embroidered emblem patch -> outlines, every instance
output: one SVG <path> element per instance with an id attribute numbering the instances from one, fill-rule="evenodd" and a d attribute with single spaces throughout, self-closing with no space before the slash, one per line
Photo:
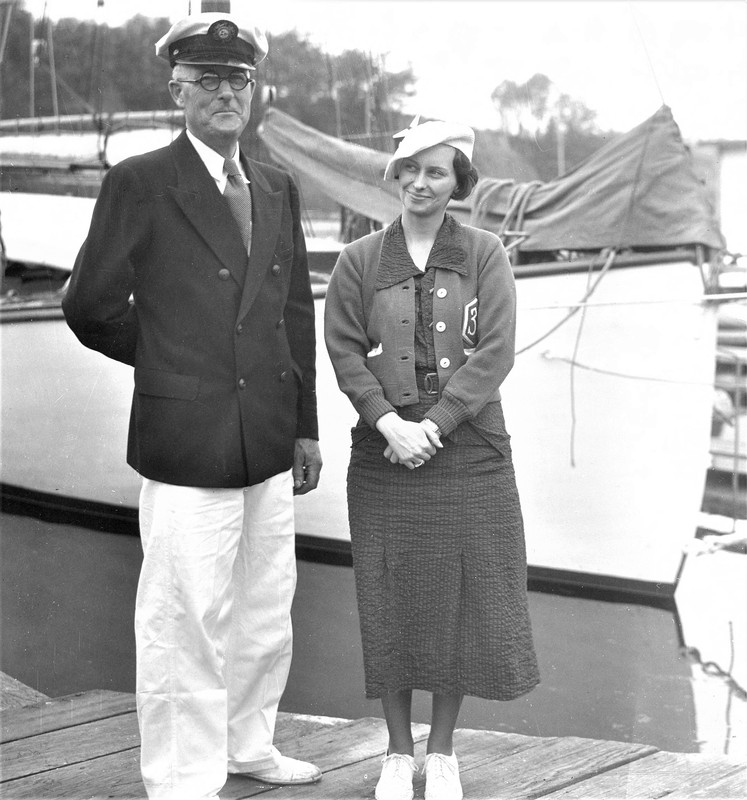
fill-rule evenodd
<path id="1" fill-rule="evenodd" d="M 208 34 L 216 41 L 224 45 L 238 37 L 238 27 L 232 22 L 228 20 L 218 20 L 209 27 Z"/>
<path id="2" fill-rule="evenodd" d="M 466 346 L 473 348 L 478 344 L 478 298 L 476 297 L 464 307 L 462 331 L 462 336 Z"/>

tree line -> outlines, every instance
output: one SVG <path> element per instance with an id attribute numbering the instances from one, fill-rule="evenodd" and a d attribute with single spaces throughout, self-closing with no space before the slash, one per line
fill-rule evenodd
<path id="1" fill-rule="evenodd" d="M 155 57 L 154 44 L 169 26 L 169 20 L 135 16 L 123 25 L 111 28 L 88 21 L 68 18 L 53 24 L 16 8 L 5 39 L 0 80 L 0 117 L 5 118 L 164 109 L 174 107 L 167 88 L 170 71 L 168 63 Z M 392 150 L 392 133 L 407 126 L 412 116 L 403 111 L 408 99 L 414 95 L 416 78 L 411 68 L 396 72 L 388 70 L 383 56 L 352 49 L 333 56 L 294 31 L 269 36 L 271 52 L 258 68 L 255 112 L 245 136 L 256 147 L 254 133 L 262 118 L 256 108 L 271 99 L 276 107 L 320 131 L 385 151 Z M 538 74 L 522 85 L 507 80 L 497 85 L 491 97 L 496 109 L 496 125 L 505 146 L 531 164 L 538 179 L 549 180 L 578 163 L 600 147 L 611 134 L 597 129 L 594 112 L 578 101 L 558 91 L 548 77 Z M 483 155 L 482 174 L 490 175 L 502 168 Z M 494 141 L 495 131 L 485 131 L 483 141 Z M 492 177 L 514 177 L 503 173 Z"/>

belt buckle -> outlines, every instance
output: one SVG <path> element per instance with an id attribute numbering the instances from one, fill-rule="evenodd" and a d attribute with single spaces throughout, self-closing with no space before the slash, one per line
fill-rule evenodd
<path id="1" fill-rule="evenodd" d="M 425 374 L 424 381 L 424 391 L 429 395 L 434 395 L 438 393 L 438 372 L 430 372 Z"/>

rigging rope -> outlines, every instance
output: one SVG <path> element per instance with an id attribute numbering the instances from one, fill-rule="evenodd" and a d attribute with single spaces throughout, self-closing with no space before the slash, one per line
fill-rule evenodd
<path id="1" fill-rule="evenodd" d="M 617 254 L 625 242 L 648 148 L 652 133 L 652 122 L 649 126 L 632 182 L 619 239 L 618 244 L 610 249 L 604 265 L 595 281 L 589 285 L 583 297 L 562 319 L 534 341 L 516 351 L 516 357 L 534 347 L 564 325 L 580 310 L 586 308 L 586 302 L 609 272 Z M 506 232 L 510 222 L 516 222 L 520 216 L 522 224 L 527 206 L 532 194 L 542 182 L 531 182 L 522 188 L 515 186 L 511 192 L 506 213 L 500 230 Z M 481 221 L 487 216 L 487 200 L 513 181 L 497 180 L 488 180 L 473 202 L 473 212 L 470 223 Z M 576 358 L 580 345 L 584 316 L 583 314 L 577 334 L 573 357 L 569 360 L 570 368 L 571 438 L 571 465 L 575 467 L 575 436 L 576 424 L 574 378 L 574 370 L 577 365 Z M 593 261 L 588 270 L 590 278 L 594 266 Z"/>
<path id="2" fill-rule="evenodd" d="M 630 12 L 644 51 L 646 56 L 650 71 L 661 101 L 661 105 L 666 105 L 666 102 L 654 68 L 646 42 L 644 38 L 637 19 L 633 3 L 629 2 L 628 4 Z"/>
<path id="3" fill-rule="evenodd" d="M 484 227 L 489 211 L 489 202 L 498 197 L 503 189 L 510 187 L 507 208 L 498 231 L 498 236 L 504 236 L 511 227 L 520 230 L 526 208 L 532 196 L 537 188 L 542 185 L 542 181 L 534 181 L 527 183 L 517 183 L 512 179 L 483 178 L 475 188 L 469 224 L 475 227 Z"/>
<path id="4" fill-rule="evenodd" d="M 735 679 L 733 672 L 735 656 L 733 623 L 730 619 L 729 624 L 730 648 L 730 665 L 725 669 L 716 662 L 712 661 L 703 661 L 699 650 L 694 647 L 687 647 L 683 649 L 687 656 L 700 666 L 704 674 L 724 680 L 729 690 L 727 697 L 726 714 L 726 731 L 724 747 L 724 753 L 728 755 L 731 741 L 732 720 L 731 716 L 732 708 L 732 699 L 736 697 L 743 701 L 747 700 L 747 690 Z"/>
<path id="5" fill-rule="evenodd" d="M 575 370 L 572 369 L 570 375 L 571 416 L 570 447 L 570 462 L 572 467 L 575 467 L 575 433 L 576 429 L 575 376 Z M 582 308 L 581 317 L 575 339 L 574 349 L 571 362 L 575 365 L 580 345 L 581 335 L 586 317 L 587 308 L 585 303 Z M 590 264 L 587 276 L 587 291 L 589 291 L 592 274 L 593 264 Z"/>
<path id="6" fill-rule="evenodd" d="M 530 306 L 522 307 L 523 311 L 552 310 L 558 310 L 584 307 L 591 308 L 656 305 L 702 305 L 709 302 L 720 303 L 732 302 L 738 300 L 747 300 L 747 292 L 728 292 L 730 293 L 707 294 L 697 300 L 685 299 L 645 299 L 610 301 L 587 303 L 582 300 L 576 303 L 558 304 L 543 306 Z"/>
<path id="7" fill-rule="evenodd" d="M 534 347 L 545 339 L 561 327 L 567 322 L 580 310 L 586 307 L 586 301 L 594 292 L 611 267 L 616 255 L 616 250 L 612 249 L 595 282 L 589 287 L 584 295 L 581 299 L 562 319 L 534 341 L 516 351 L 515 355 L 519 355 Z M 593 263 L 589 268 L 593 270 Z"/>
<path id="8" fill-rule="evenodd" d="M 711 388 L 715 387 L 715 382 L 707 382 L 678 380 L 654 376 L 639 375 L 631 373 L 626 373 L 588 365 L 577 361 L 573 358 L 553 355 L 550 351 L 544 351 L 541 356 L 549 361 L 557 361 L 565 363 L 577 368 L 600 374 L 632 380 L 687 386 L 707 387 Z"/>

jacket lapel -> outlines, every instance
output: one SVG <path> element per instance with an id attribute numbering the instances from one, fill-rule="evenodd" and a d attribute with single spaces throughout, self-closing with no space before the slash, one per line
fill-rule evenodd
<path id="1" fill-rule="evenodd" d="M 225 200 L 184 132 L 171 144 L 177 176 L 177 185 L 167 188 L 191 224 L 239 284 L 243 285 L 246 266 L 246 255 L 238 229 Z"/>
<path id="2" fill-rule="evenodd" d="M 281 191 L 273 191 L 263 174 L 258 170 L 257 165 L 242 158 L 244 167 L 250 180 L 253 209 L 253 223 L 252 243 L 238 317 L 238 321 L 246 315 L 257 296 L 262 282 L 268 278 L 268 274 L 276 262 L 274 248 L 280 231 L 283 195 Z"/>

